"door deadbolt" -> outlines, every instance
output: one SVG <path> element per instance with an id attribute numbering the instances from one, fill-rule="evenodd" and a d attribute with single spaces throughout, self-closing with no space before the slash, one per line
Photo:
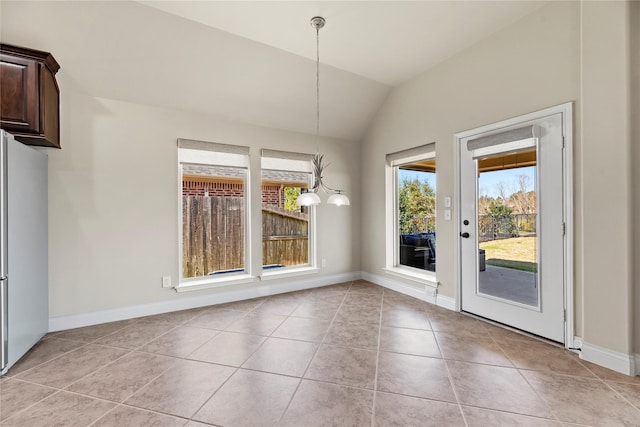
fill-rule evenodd
<path id="1" fill-rule="evenodd" d="M 464 220 L 463 223 L 463 225 L 467 226 L 468 224 L 469 226 L 469 220 Z"/>

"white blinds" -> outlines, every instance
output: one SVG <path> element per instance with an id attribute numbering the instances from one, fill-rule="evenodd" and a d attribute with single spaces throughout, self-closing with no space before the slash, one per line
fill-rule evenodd
<path id="1" fill-rule="evenodd" d="M 312 155 L 308 154 L 283 151 L 276 150 L 262 149 L 261 154 L 261 165 L 262 169 L 288 171 L 304 172 L 308 173 L 312 172 L 312 168 L 311 161 Z"/>
<path id="2" fill-rule="evenodd" d="M 473 159 L 489 156 L 495 154 L 506 154 L 536 147 L 538 136 L 538 131 L 535 125 L 527 126 L 473 139 L 467 140 L 467 149 L 472 152 Z"/>
<path id="3" fill-rule="evenodd" d="M 386 161 L 389 166 L 397 166 L 433 157 L 435 157 L 435 142 L 431 143 L 408 149 L 392 153 L 386 154 Z"/>
<path id="4" fill-rule="evenodd" d="M 181 138 L 177 140 L 179 151 L 179 162 L 184 163 L 206 164 L 211 165 L 229 166 L 249 168 L 249 147 L 186 139 Z"/>

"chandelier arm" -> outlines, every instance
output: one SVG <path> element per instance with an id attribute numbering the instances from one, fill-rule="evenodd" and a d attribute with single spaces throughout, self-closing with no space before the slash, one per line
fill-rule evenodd
<path id="1" fill-rule="evenodd" d="M 322 188 L 327 194 L 331 192 L 332 193 L 339 194 L 343 194 L 344 192 L 343 190 L 335 189 L 331 188 L 327 186 L 321 181 L 320 184 Z"/>
<path id="2" fill-rule="evenodd" d="M 314 171 L 316 178 L 314 186 L 316 190 L 320 188 L 327 194 L 332 193 L 339 194 L 343 194 L 344 190 L 334 189 L 326 185 L 323 180 L 323 173 L 325 169 L 330 164 L 323 164 L 324 155 L 319 153 L 313 156 Z"/>

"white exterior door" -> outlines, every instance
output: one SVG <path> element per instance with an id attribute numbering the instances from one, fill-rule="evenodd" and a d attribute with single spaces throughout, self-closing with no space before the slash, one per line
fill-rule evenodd
<path id="1" fill-rule="evenodd" d="M 565 343 L 565 240 L 566 228 L 564 194 L 564 113 L 558 112 L 542 117 L 517 119 L 458 134 L 460 198 L 459 206 L 461 310 L 477 315 L 559 342 Z"/>

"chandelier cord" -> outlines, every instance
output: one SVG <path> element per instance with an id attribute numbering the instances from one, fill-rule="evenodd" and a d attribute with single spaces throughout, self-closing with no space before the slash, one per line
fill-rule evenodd
<path id="1" fill-rule="evenodd" d="M 319 34 L 320 26 L 316 26 L 316 120 L 316 145 L 317 153 L 319 153 L 319 146 L 320 124 L 320 80 L 319 76 L 320 72 L 319 69 L 320 65 L 319 58 Z"/>
<path id="2" fill-rule="evenodd" d="M 311 156 L 313 183 L 307 191 L 299 196 L 296 203 L 301 206 L 313 206 L 322 203 L 317 193 L 321 190 L 330 195 L 327 202 L 338 206 L 343 205 L 350 205 L 349 200 L 342 190 L 334 189 L 325 185 L 323 181 L 323 175 L 324 169 L 330 165 L 323 162 L 324 154 L 320 154 L 319 146 L 320 144 L 320 52 L 319 30 L 325 25 L 325 19 L 320 16 L 316 16 L 311 19 L 311 24 L 316 30 L 316 154 Z"/>
<path id="3" fill-rule="evenodd" d="M 316 154 L 314 164 L 315 175 L 317 178 L 313 188 L 313 191 L 317 192 L 320 188 L 327 193 L 333 192 L 334 193 L 341 194 L 343 190 L 338 190 L 327 186 L 323 181 L 323 172 L 325 167 L 330 166 L 327 164 L 323 164 L 323 156 L 321 156 L 319 150 L 320 128 L 320 71 L 319 48 L 319 31 L 324 25 L 324 20 L 314 24 L 316 31 Z"/>

